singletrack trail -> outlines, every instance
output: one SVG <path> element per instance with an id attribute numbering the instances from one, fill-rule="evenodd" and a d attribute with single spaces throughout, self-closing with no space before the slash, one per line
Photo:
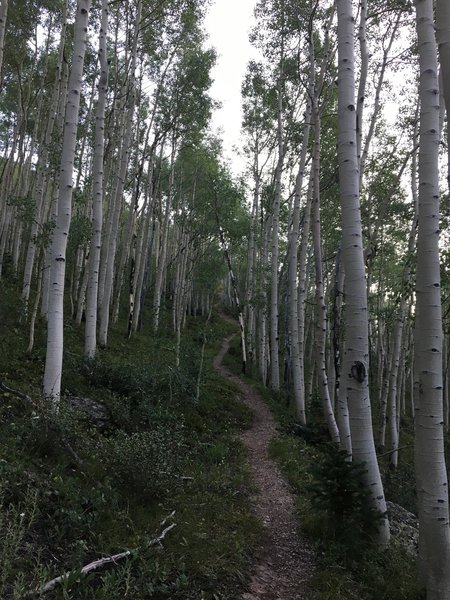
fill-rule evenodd
<path id="1" fill-rule="evenodd" d="M 249 470 L 257 492 L 253 499 L 255 513 L 262 522 L 266 530 L 266 538 L 260 549 L 258 561 L 254 568 L 248 591 L 241 596 L 241 600 L 307 600 L 305 587 L 313 572 L 314 566 L 314 553 L 302 538 L 297 526 L 294 497 L 278 468 L 268 456 L 269 443 L 276 432 L 276 424 L 268 407 L 256 390 L 222 365 L 223 359 L 229 348 L 233 335 L 225 339 L 219 352 L 214 360 L 214 368 L 239 388 L 242 394 L 242 401 L 254 412 L 254 419 L 250 428 L 240 436 L 248 451 Z M 227 317 L 228 322 L 236 323 Z"/>

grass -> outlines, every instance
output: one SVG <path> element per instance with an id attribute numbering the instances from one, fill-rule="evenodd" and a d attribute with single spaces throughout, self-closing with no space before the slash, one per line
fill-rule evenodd
<path id="1" fill-rule="evenodd" d="M 228 600 L 242 593 L 262 530 L 251 510 L 249 482 L 244 449 L 237 435 L 251 423 L 251 413 L 239 400 L 236 388 L 213 371 L 211 364 L 223 338 L 234 328 L 213 316 L 208 327 L 206 353 L 199 402 L 194 399 L 204 324 L 202 319 L 191 319 L 184 334 L 180 369 L 175 368 L 175 343 L 170 334 L 153 335 L 146 330 L 127 341 L 123 323 L 111 330 L 108 349 L 100 351 L 97 361 L 86 366 L 82 358 L 83 333 L 70 322 L 66 322 L 63 387 L 64 393 L 100 401 L 111 411 L 112 421 L 103 432 L 77 412 L 63 409 L 55 419 L 43 416 L 39 398 L 45 351 L 45 332 L 42 322 L 37 325 L 35 350 L 27 355 L 27 330 L 14 289 L 3 286 L 0 313 L 5 326 L 2 330 L 0 377 L 7 385 L 29 394 L 36 402 L 34 407 L 12 395 L 3 393 L 0 408 L 0 522 L 7 524 L 0 546 L 1 561 L 0 598 L 24 598 L 25 592 L 66 571 L 77 568 L 101 556 L 131 548 L 132 556 L 121 564 L 84 578 L 78 573 L 45 598 L 115 599 L 134 598 Z M 161 528 L 162 519 L 174 511 L 175 527 L 163 542 L 163 550 L 147 545 Z"/>

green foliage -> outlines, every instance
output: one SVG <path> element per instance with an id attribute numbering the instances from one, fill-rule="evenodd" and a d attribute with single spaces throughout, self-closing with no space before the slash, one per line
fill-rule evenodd
<path id="1" fill-rule="evenodd" d="M 14 506 L 5 500 L 4 485 L 2 480 L 0 491 L 0 527 L 2 534 L 0 538 L 0 597 L 5 598 L 21 598 L 24 591 L 23 582 L 24 578 L 21 569 L 23 562 L 22 556 L 24 552 L 30 551 L 31 545 L 26 539 L 37 517 L 37 491 L 27 487 L 23 501 Z"/>
<path id="2" fill-rule="evenodd" d="M 112 437 L 100 442 L 98 449 L 98 457 L 107 473 L 111 473 L 119 484 L 130 491 L 143 497 L 151 496 L 161 498 L 167 494 L 174 491 L 180 482 L 182 467 L 186 458 L 186 446 L 181 428 L 171 429 L 160 426 L 149 431 L 137 432 L 130 434 L 119 431 Z"/>
<path id="3" fill-rule="evenodd" d="M 235 434 L 250 424 L 251 412 L 238 400 L 236 388 L 212 370 L 210 363 L 229 327 L 214 315 L 209 322 L 200 400 L 195 402 L 195 388 L 205 323 L 199 319 L 192 320 L 182 341 L 180 369 L 174 368 L 174 340 L 162 330 L 157 340 L 145 332 L 134 337 L 131 343 L 123 337 L 123 323 L 111 331 L 110 349 L 99 352 L 97 361 L 83 362 L 83 334 L 68 321 L 65 328 L 64 390 L 74 396 L 87 397 L 103 404 L 111 416 L 110 422 L 99 430 L 88 412 L 70 406 L 62 397 L 60 412 L 43 414 L 39 401 L 34 406 L 6 392 L 0 404 L 0 480 L 4 491 L 0 501 L 0 520 L 2 527 L 0 568 L 4 581 L 0 596 L 6 600 L 23 598 L 26 592 L 67 571 L 75 569 L 73 577 L 47 596 L 53 598 L 118 600 L 131 595 L 138 600 L 150 597 L 185 600 L 227 600 L 240 594 L 261 528 L 252 512 L 243 449 Z M 0 309 L 5 316 L 2 343 L 5 358 L 1 366 L 0 378 L 38 400 L 44 355 L 40 343 L 31 355 L 26 355 L 26 328 L 20 323 L 20 308 L 16 293 L 5 286 Z M 93 559 L 127 549 L 136 550 L 128 560 L 87 577 L 80 577 L 79 568 Z M 166 536 L 161 553 L 147 543 L 160 529 L 161 520 L 175 510 L 175 528 Z M 37 340 L 43 341 L 40 324 L 36 332 Z"/>
<path id="4" fill-rule="evenodd" d="M 279 465 L 297 495 L 297 508 L 302 529 L 317 546 L 318 565 L 310 585 L 310 600 L 419 600 L 421 596 L 417 586 L 417 577 L 416 566 L 410 555 L 398 547 L 392 547 L 385 551 L 379 552 L 370 547 L 366 536 L 362 536 L 359 523 L 355 523 L 350 514 L 348 527 L 358 531 L 343 535 L 348 544 L 354 539 L 361 551 L 359 553 L 343 545 L 342 536 L 338 540 L 330 517 L 324 513 L 323 505 L 331 505 L 331 511 L 339 514 L 347 511 L 348 502 L 343 500 L 348 493 L 339 492 L 341 498 L 337 505 L 327 491 L 325 499 L 316 500 L 316 492 L 323 488 L 329 490 L 348 486 L 335 481 L 331 472 L 330 483 L 324 466 L 331 462 L 335 476 L 342 470 L 346 478 L 349 472 L 353 473 L 353 468 L 346 463 L 344 454 L 335 460 L 329 447 L 308 444 L 305 440 L 291 433 L 279 435 L 271 441 L 270 455 Z M 369 525 L 374 524 L 369 513 Z M 317 470 L 320 474 L 320 484 L 317 479 Z"/>
<path id="5" fill-rule="evenodd" d="M 348 460 L 348 455 L 343 451 L 339 451 L 334 445 L 326 444 L 321 448 L 322 452 L 319 460 L 314 463 L 311 468 L 313 479 L 309 486 L 313 506 L 323 523 L 323 531 L 324 539 L 332 539 L 338 544 L 342 546 L 344 552 L 350 556 L 357 556 L 368 547 L 375 537 L 383 515 L 374 509 L 371 505 L 370 495 L 364 482 L 365 466 Z"/>

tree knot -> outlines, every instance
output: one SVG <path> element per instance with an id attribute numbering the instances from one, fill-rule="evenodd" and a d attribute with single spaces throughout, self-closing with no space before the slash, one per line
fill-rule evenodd
<path id="1" fill-rule="evenodd" d="M 355 379 L 360 383 L 361 383 L 365 380 L 366 376 L 366 370 L 365 366 L 362 362 L 358 361 L 355 361 L 351 368 L 351 376 Z"/>

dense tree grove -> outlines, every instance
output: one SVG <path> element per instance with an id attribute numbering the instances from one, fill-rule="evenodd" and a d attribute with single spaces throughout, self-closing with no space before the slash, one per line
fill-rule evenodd
<path id="1" fill-rule="evenodd" d="M 130 347 L 141 333 L 172 336 L 171 369 L 180 373 L 184 332 L 191 316 L 209 318 L 219 303 L 237 314 L 244 371 L 269 389 L 276 399 L 285 398 L 296 424 L 304 431 L 322 426 L 331 444 L 360 469 L 370 508 L 379 514 L 374 542 L 380 551 L 389 546 L 390 532 L 379 457 L 389 462 L 391 473 L 402 467 L 402 448 L 414 443 L 417 508 L 420 523 L 419 560 L 420 583 L 428 600 L 450 600 L 450 534 L 445 443 L 449 425 L 450 310 L 449 195 L 450 18 L 447 0 L 358 0 L 260 0 L 255 7 L 255 25 L 250 37 L 261 58 L 249 62 L 242 85 L 242 133 L 246 168 L 240 179 L 234 178 L 222 154 L 221 140 L 211 132 L 211 116 L 217 101 L 209 94 L 216 54 L 204 31 L 205 0 L 123 0 L 35 0 L 13 3 L 0 0 L 0 276 L 20 297 L 20 321 L 28 330 L 28 355 L 34 351 L 36 326 L 45 326 L 47 345 L 41 366 L 43 412 L 55 416 L 64 407 L 65 331 L 68 322 L 83 330 L 85 365 L 94 365 L 100 349 L 109 348 L 111 331 L 120 330 Z M 203 342 L 196 397 L 199 402 L 206 333 Z"/>

